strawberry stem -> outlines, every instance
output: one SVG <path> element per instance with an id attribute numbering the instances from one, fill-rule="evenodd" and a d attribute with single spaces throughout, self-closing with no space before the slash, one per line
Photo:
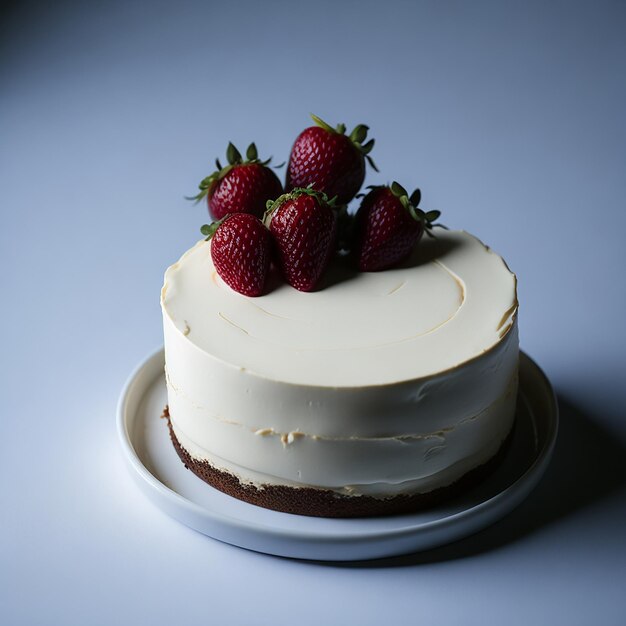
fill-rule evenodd
<path id="1" fill-rule="evenodd" d="M 354 128 L 349 137 L 353 143 L 357 143 L 362 144 L 366 137 L 369 129 L 366 125 L 360 124 Z M 373 140 L 370 140 L 371 141 L 367 143 L 371 143 L 373 147 Z M 365 145 L 361 147 L 365 150 Z"/>
<path id="2" fill-rule="evenodd" d="M 397 197 L 401 199 L 405 195 L 408 199 L 408 193 L 405 188 L 395 181 L 393 181 L 390 188 L 391 188 L 392 193 Z"/>
<path id="3" fill-rule="evenodd" d="M 379 170 L 374 161 L 369 155 L 366 155 L 365 157 L 370 166 L 377 172 L 379 172 Z"/>
<path id="4" fill-rule="evenodd" d="M 409 213 L 411 217 L 422 224 L 427 234 L 435 226 L 441 226 L 445 228 L 442 224 L 433 224 L 440 217 L 441 212 L 437 210 L 433 210 L 426 212 L 417 207 L 421 199 L 421 190 L 418 188 L 409 196 L 405 188 L 396 181 L 393 181 L 389 187 L 392 194 L 397 197 L 400 202 Z"/>
<path id="5" fill-rule="evenodd" d="M 242 155 L 234 145 L 232 142 L 229 142 L 226 153 L 228 163 L 232 165 L 242 163 Z"/>
<path id="6" fill-rule="evenodd" d="M 210 224 L 205 224 L 201 226 L 200 230 L 202 234 L 206 237 L 205 241 L 209 241 L 212 238 L 219 227 L 227 218 L 231 216 L 231 213 L 219 220 L 213 222 Z"/>
<path id="7" fill-rule="evenodd" d="M 303 195 L 308 195 L 316 198 L 320 204 L 325 205 L 335 210 L 340 210 L 342 205 L 336 205 L 337 195 L 329 199 L 326 193 L 315 190 L 311 186 L 304 188 L 295 188 L 287 193 L 283 194 L 274 200 L 268 200 L 266 204 L 266 210 L 263 217 L 264 224 L 269 227 L 273 213 L 283 204 L 289 200 L 293 200 Z"/>
<path id="8" fill-rule="evenodd" d="M 350 141 L 366 160 L 373 169 L 378 172 L 378 168 L 373 160 L 369 155 L 374 146 L 374 139 L 371 139 L 365 143 L 362 143 L 366 140 L 369 127 L 363 124 L 358 124 L 352 131 L 349 136 Z M 317 116 L 311 113 L 310 115 L 316 125 L 331 133 L 344 135 L 346 131 L 346 126 L 342 123 L 338 124 L 336 128 L 333 128 L 327 123 Z"/>
<path id="9" fill-rule="evenodd" d="M 258 159 L 258 152 L 255 144 L 253 141 L 248 147 L 246 153 L 246 157 L 248 161 L 254 161 Z"/>
<path id="10" fill-rule="evenodd" d="M 328 124 L 322 120 L 322 119 L 311 113 L 310 116 L 315 123 L 317 125 L 327 131 L 333 133 L 338 132 L 334 129 Z"/>
<path id="11" fill-rule="evenodd" d="M 218 158 L 215 162 L 216 169 L 213 173 L 203 179 L 198 186 L 200 192 L 192 196 L 185 196 L 185 199 L 192 201 L 196 204 L 210 193 L 214 185 L 227 175 L 234 167 L 239 165 L 256 164 L 267 166 L 271 161 L 272 157 L 262 162 L 258 156 L 258 151 L 254 142 L 249 145 L 246 152 L 246 161 L 244 161 L 242 155 L 232 142 L 229 142 L 226 153 L 228 164 L 224 168 Z"/>

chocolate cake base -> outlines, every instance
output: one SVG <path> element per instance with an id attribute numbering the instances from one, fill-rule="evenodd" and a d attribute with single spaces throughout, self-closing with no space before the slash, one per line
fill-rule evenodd
<path id="1" fill-rule="evenodd" d="M 167 419 L 171 441 L 185 467 L 213 487 L 233 497 L 251 504 L 281 512 L 307 516 L 335 518 L 347 518 L 385 516 L 413 512 L 430 508 L 460 494 L 476 485 L 490 474 L 501 462 L 511 441 L 514 427 L 494 457 L 482 465 L 470 471 L 454 483 L 427 493 L 410 495 L 402 494 L 383 499 L 365 495 L 347 496 L 328 490 L 306 487 L 267 485 L 261 488 L 241 483 L 236 476 L 213 467 L 206 461 L 200 461 L 192 458 L 179 442 L 172 428 L 168 407 L 166 407 L 161 417 Z"/>

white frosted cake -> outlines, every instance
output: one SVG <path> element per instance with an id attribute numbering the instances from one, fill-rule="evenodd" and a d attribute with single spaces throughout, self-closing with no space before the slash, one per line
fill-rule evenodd
<path id="1" fill-rule="evenodd" d="M 356 273 L 334 266 L 319 291 L 304 293 L 277 281 L 262 297 L 250 298 L 229 289 L 217 274 L 212 263 L 210 242 L 200 241 L 166 271 L 162 295 L 170 433 L 178 453 L 189 468 L 213 486 L 248 502 L 279 510 L 310 515 L 335 516 L 374 515 L 415 509 L 458 491 L 489 468 L 508 438 L 514 421 L 517 387 L 518 350 L 516 280 L 500 257 L 467 232 L 438 230 L 436 239 L 424 238 L 409 261 L 388 271 Z"/>

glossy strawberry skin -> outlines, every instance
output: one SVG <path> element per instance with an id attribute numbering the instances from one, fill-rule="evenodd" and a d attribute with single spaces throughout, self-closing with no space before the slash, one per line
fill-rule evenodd
<path id="1" fill-rule="evenodd" d="M 261 219 L 265 210 L 265 204 L 268 199 L 274 199 L 282 194 L 282 184 L 274 172 L 268 167 L 260 163 L 245 163 L 234 166 L 225 176 L 214 183 L 207 196 L 209 212 L 216 221 L 231 213 L 249 213 Z"/>
<path id="2" fill-rule="evenodd" d="M 296 187 L 310 187 L 326 193 L 329 198 L 337 197 L 338 204 L 346 204 L 352 200 L 362 186 L 365 176 L 365 158 L 352 142 L 348 136 L 332 132 L 318 126 L 313 126 L 304 130 L 297 138 L 292 149 L 287 171 L 286 186 L 287 192 Z"/>
<path id="3" fill-rule="evenodd" d="M 272 247 L 271 238 L 268 230 L 258 218 L 250 214 L 244 213 L 234 213 L 226 218 L 218 227 L 211 240 L 211 254 L 214 265 L 219 275 L 226 284 L 234 290 L 246 296 L 259 296 L 263 293 L 270 267 Z"/>
<path id="4" fill-rule="evenodd" d="M 317 286 L 334 252 L 337 226 L 337 219 L 334 210 L 313 196 L 304 194 L 286 201 L 278 207 L 271 217 L 269 229 L 274 238 L 277 260 L 285 280 L 296 289 L 306 292 L 313 291 Z"/>
<path id="5" fill-rule="evenodd" d="M 378 187 L 371 190 L 364 198 L 356 214 L 353 247 L 352 251 L 359 271 L 377 271 L 387 269 L 399 263 L 409 256 L 424 232 L 423 224 L 415 220 L 388 187 Z"/>

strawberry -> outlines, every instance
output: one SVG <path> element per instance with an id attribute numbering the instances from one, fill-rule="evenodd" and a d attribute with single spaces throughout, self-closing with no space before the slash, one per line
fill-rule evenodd
<path id="1" fill-rule="evenodd" d="M 235 291 L 247 296 L 258 296 L 263 293 L 269 270 L 271 258 L 271 237 L 268 230 L 257 217 L 246 213 L 233 213 L 210 225 L 202 226 L 201 231 L 211 242 L 211 254 L 215 268 L 224 282 Z"/>
<path id="2" fill-rule="evenodd" d="M 279 265 L 286 281 L 298 290 L 307 292 L 315 289 L 334 252 L 337 224 L 337 219 L 334 207 L 334 199 L 329 201 L 327 195 L 309 188 L 297 188 L 289 193 L 283 195 L 273 202 L 269 202 L 265 220 L 275 241 Z"/>
<path id="3" fill-rule="evenodd" d="M 263 214 L 267 200 L 277 198 L 283 191 L 282 184 L 276 175 L 268 166 L 271 159 L 264 161 L 259 160 L 256 146 L 253 142 L 247 149 L 245 162 L 241 154 L 233 144 L 229 143 L 227 150 L 228 165 L 222 167 L 220 161 L 216 160 L 217 170 L 202 180 L 199 185 L 200 193 L 188 199 L 198 202 L 206 197 L 208 201 L 209 212 L 214 219 L 218 220 L 231 213 L 249 213 L 260 218 Z"/>
<path id="4" fill-rule="evenodd" d="M 365 173 L 365 158 L 376 171 L 378 171 L 369 154 L 375 144 L 373 139 L 365 143 L 368 127 L 359 123 L 349 136 L 345 136 L 346 126 L 340 123 L 335 129 L 314 115 L 310 115 L 317 125 L 305 129 L 296 139 L 290 155 L 286 179 L 286 191 L 299 187 L 309 187 L 325 193 L 331 198 L 337 196 L 337 204 L 346 204 L 353 199 L 363 184 Z"/>
<path id="5" fill-rule="evenodd" d="M 426 213 L 417 207 L 421 198 L 420 190 L 416 189 L 410 197 L 404 188 L 395 181 L 391 186 L 381 186 L 371 187 L 369 193 L 364 198 L 355 216 L 353 252 L 359 271 L 377 271 L 391 267 L 408 257 L 424 232 L 429 233 L 434 221 L 440 216 L 440 211 L 430 211 Z"/>

